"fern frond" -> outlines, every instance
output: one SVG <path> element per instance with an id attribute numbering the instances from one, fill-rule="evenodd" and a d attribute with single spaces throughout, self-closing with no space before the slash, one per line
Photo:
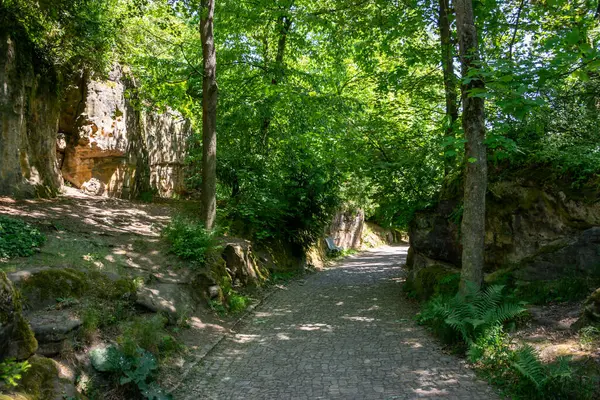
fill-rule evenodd
<path id="1" fill-rule="evenodd" d="M 543 365 L 539 359 L 535 350 L 532 346 L 527 345 L 518 349 L 515 353 L 515 361 L 511 363 L 515 369 L 521 373 L 521 375 L 533 383 L 538 389 L 545 385 L 547 378 Z"/>

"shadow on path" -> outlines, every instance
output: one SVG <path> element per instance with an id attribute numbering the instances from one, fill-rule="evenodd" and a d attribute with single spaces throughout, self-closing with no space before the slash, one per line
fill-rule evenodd
<path id="1" fill-rule="evenodd" d="M 490 386 L 476 378 L 460 359 L 442 353 L 432 338 L 412 321 L 415 311 L 414 306 L 403 298 L 401 288 L 404 273 L 401 266 L 406 260 L 407 246 L 379 248 L 345 260 L 336 267 L 310 276 L 306 279 L 274 294 L 256 311 L 239 333 L 223 341 L 191 372 L 175 394 L 176 399 L 388 399 L 438 398 L 457 399 L 497 399 Z"/>

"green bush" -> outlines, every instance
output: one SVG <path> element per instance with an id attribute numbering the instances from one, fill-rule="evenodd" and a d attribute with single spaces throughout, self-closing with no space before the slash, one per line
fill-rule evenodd
<path id="1" fill-rule="evenodd" d="M 36 228 L 27 223 L 20 220 L 2 216 L 0 216 L 0 258 L 10 258 L 20 256 L 30 256 L 34 254 L 36 248 L 40 247 L 46 240 L 45 236 Z"/>
<path id="2" fill-rule="evenodd" d="M 30 363 L 27 361 L 22 362 L 18 362 L 13 359 L 6 359 L 0 363 L 0 381 L 5 382 L 3 383 L 9 387 L 16 387 L 23 374 L 31 367 Z"/>
<path id="3" fill-rule="evenodd" d="M 178 346 L 176 340 L 167 332 L 166 328 L 167 319 L 160 314 L 156 314 L 150 318 L 139 317 L 124 323 L 121 327 L 122 333 L 117 340 L 123 353 L 133 357 L 138 353 L 138 347 L 157 356 L 163 356 L 177 349 Z"/>
<path id="4" fill-rule="evenodd" d="M 155 373 L 158 368 L 157 360 L 153 354 L 138 347 L 134 355 L 125 354 L 120 348 L 113 346 L 94 350 L 90 354 L 90 359 L 93 366 L 97 371 L 111 373 L 117 378 L 120 385 L 130 385 L 136 388 L 144 398 L 152 400 L 166 400 L 173 399 L 155 382 Z"/>
<path id="5" fill-rule="evenodd" d="M 180 217 L 176 217 L 162 230 L 162 236 L 170 244 L 170 252 L 187 261 L 189 261 L 196 265 L 204 265 L 208 258 L 211 252 L 216 251 L 218 244 L 216 237 L 216 233 L 208 230 L 200 222 Z"/>
<path id="6" fill-rule="evenodd" d="M 529 346 L 516 347 L 504 330 L 506 323 L 523 315 L 525 309 L 504 293 L 502 286 L 491 286 L 479 292 L 471 289 L 464 295 L 458 294 L 453 297 L 437 295 L 425 304 L 418 318 L 419 322 L 426 325 L 444 341 L 462 346 L 466 351 L 469 360 L 481 374 L 512 398 L 533 399 L 593 399 L 595 381 L 573 367 L 567 358 L 559 358 L 556 363 L 546 364 L 541 362 L 535 350 Z"/>

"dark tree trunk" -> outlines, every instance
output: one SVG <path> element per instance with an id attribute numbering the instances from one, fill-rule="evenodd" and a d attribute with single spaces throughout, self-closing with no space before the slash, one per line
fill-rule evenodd
<path id="1" fill-rule="evenodd" d="M 277 51 L 275 61 L 275 65 L 271 82 L 272 85 L 277 85 L 284 75 L 284 59 L 288 33 L 291 27 L 292 21 L 288 16 L 283 16 L 279 18 L 277 26 L 278 26 L 279 34 Z M 262 132 L 264 149 L 268 152 L 269 142 L 269 131 L 271 120 L 272 105 L 269 103 L 265 118 L 263 119 Z"/>
<path id="2" fill-rule="evenodd" d="M 203 54 L 203 112 L 203 133 L 202 182 L 202 218 L 206 228 L 211 230 L 214 226 L 216 215 L 216 119 L 218 91 L 216 79 L 216 55 L 213 31 L 214 5 L 215 0 L 202 0 L 202 15 L 200 26 Z"/>
<path id="3" fill-rule="evenodd" d="M 485 199 L 487 187 L 487 161 L 486 157 L 484 101 L 482 97 L 474 97 L 470 94 L 473 89 L 484 89 L 485 85 L 482 79 L 476 75 L 467 83 L 461 83 L 463 108 L 462 123 L 466 141 L 466 161 L 464 196 L 464 209 L 461 230 L 463 250 L 462 255 L 461 290 L 463 294 L 468 282 L 472 283 L 476 288 L 480 288 L 483 278 L 485 223 Z M 479 57 L 477 31 L 474 22 L 472 0 L 456 0 L 457 31 L 459 42 L 460 55 L 463 77 L 467 76 L 469 72 L 478 67 Z"/>
<path id="4" fill-rule="evenodd" d="M 448 137 L 454 137 L 454 132 L 453 128 L 458 116 L 456 81 L 454 74 L 453 55 L 453 47 L 450 26 L 450 15 L 449 0 L 439 0 L 439 16 L 438 21 L 440 33 L 441 45 L 441 56 L 444 82 L 446 106 L 446 122 L 447 126 L 445 134 Z M 455 163 L 455 157 L 445 157 L 445 176 L 450 172 Z"/>

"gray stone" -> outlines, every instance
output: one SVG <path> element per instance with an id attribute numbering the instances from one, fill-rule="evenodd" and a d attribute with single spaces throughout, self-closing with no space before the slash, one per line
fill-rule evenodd
<path id="1" fill-rule="evenodd" d="M 55 310 L 51 311 L 40 311 L 26 315 L 39 345 L 37 353 L 46 356 L 52 356 L 60 353 L 67 346 L 67 342 L 72 340 L 78 329 L 82 325 L 82 321 L 68 310 Z"/>
<path id="2" fill-rule="evenodd" d="M 191 289 L 187 285 L 168 283 L 158 283 L 138 288 L 136 303 L 154 312 L 164 313 L 168 317 L 171 322 L 176 322 L 179 317 L 190 314 L 196 309 L 197 301 L 191 294 Z"/>

